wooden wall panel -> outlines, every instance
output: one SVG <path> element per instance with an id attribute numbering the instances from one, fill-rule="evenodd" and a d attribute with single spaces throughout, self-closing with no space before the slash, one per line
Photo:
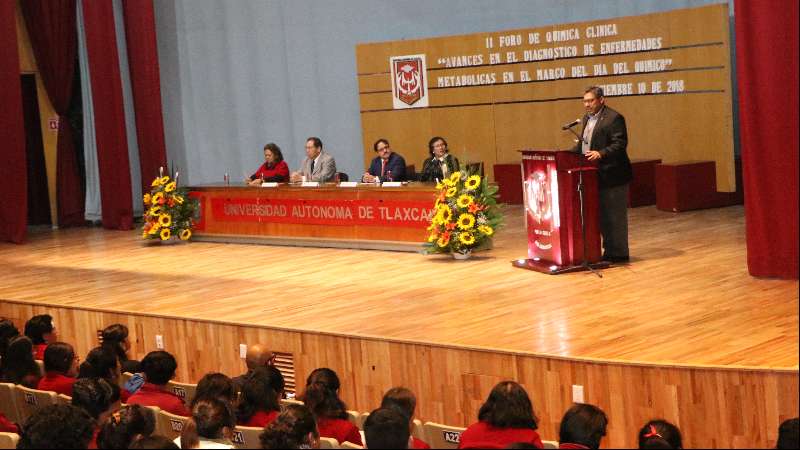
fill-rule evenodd
<path id="1" fill-rule="evenodd" d="M 62 339 L 75 345 L 79 354 L 84 355 L 96 344 L 95 330 L 115 322 L 125 323 L 132 331 L 133 356 L 140 358 L 155 348 L 155 334 L 163 334 L 166 348 L 178 358 L 178 381 L 196 382 L 206 372 L 219 371 L 232 376 L 244 372 L 244 365 L 238 354 L 238 344 L 264 342 L 276 350 L 294 354 L 299 387 L 313 368 L 329 367 L 337 371 L 343 382 L 341 393 L 349 408 L 367 412 L 378 406 L 383 393 L 392 386 L 403 385 L 413 390 L 418 396 L 417 416 L 422 419 L 463 426 L 476 421 L 477 410 L 497 382 L 508 379 L 521 382 L 531 397 L 540 420 L 539 429 L 543 439 L 556 440 L 558 422 L 571 403 L 572 384 L 584 385 L 586 402 L 598 405 L 609 415 L 610 427 L 603 447 L 635 447 L 637 429 L 649 419 L 661 417 L 676 423 L 683 431 L 685 448 L 706 447 L 721 448 L 774 447 L 779 422 L 798 415 L 798 370 L 749 370 L 608 363 L 601 361 L 561 359 L 429 345 L 407 344 L 387 340 L 362 338 L 163 317 L 120 314 L 89 310 L 1 301 L 0 315 L 12 318 L 19 327 L 29 316 L 46 312 L 54 316 Z"/>

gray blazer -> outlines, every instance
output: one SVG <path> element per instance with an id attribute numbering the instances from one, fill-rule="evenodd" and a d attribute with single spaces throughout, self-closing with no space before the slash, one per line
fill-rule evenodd
<path id="1" fill-rule="evenodd" d="M 326 182 L 333 181 L 336 173 L 337 172 L 334 158 L 329 154 L 323 151 L 319 156 L 314 168 L 313 174 L 311 171 L 311 160 L 307 158 L 303 161 L 300 173 L 305 176 L 307 181 Z"/>

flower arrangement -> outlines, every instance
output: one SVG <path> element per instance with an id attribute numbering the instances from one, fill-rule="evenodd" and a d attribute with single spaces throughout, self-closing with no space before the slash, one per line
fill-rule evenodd
<path id="1" fill-rule="evenodd" d="M 428 229 L 430 233 L 425 244 L 428 253 L 448 253 L 465 255 L 474 250 L 488 248 L 492 237 L 502 222 L 502 216 L 497 205 L 496 197 L 497 187 L 488 185 L 486 178 L 476 174 L 468 174 L 460 171 L 456 171 L 436 185 L 440 191 L 434 206 L 434 214 Z"/>
<path id="2" fill-rule="evenodd" d="M 160 241 L 166 241 L 172 238 L 178 238 L 184 241 L 188 241 L 192 235 L 193 219 L 197 206 L 197 200 L 187 197 L 187 188 L 178 188 L 177 183 L 179 174 L 177 171 L 173 180 L 167 175 L 163 175 L 163 168 L 160 168 L 158 177 L 153 180 L 150 193 L 144 194 L 143 201 L 145 206 L 144 223 L 142 234 L 142 239 L 160 239 Z"/>

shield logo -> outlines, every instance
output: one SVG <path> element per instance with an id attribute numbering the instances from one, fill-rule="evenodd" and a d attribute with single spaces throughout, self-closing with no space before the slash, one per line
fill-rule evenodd
<path id="1" fill-rule="evenodd" d="M 427 85 L 425 61 L 425 55 L 410 55 L 390 58 L 391 66 L 393 101 L 394 109 L 416 107 L 424 107 L 428 106 L 427 97 Z"/>

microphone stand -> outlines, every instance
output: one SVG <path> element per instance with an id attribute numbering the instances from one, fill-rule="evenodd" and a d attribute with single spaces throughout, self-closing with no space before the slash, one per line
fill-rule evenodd
<path id="1" fill-rule="evenodd" d="M 579 167 L 579 175 L 578 179 L 577 190 L 579 197 L 579 207 L 582 233 L 583 249 L 583 261 L 579 267 L 586 269 L 598 276 L 600 278 L 602 278 L 602 274 L 593 267 L 588 261 L 588 251 L 586 235 L 586 227 L 584 213 L 584 200 L 583 179 L 583 175 L 585 155 L 582 155 L 581 164 Z M 566 128 L 578 138 L 578 142 L 582 143 L 587 143 L 584 137 L 581 136 L 571 127 Z"/>

